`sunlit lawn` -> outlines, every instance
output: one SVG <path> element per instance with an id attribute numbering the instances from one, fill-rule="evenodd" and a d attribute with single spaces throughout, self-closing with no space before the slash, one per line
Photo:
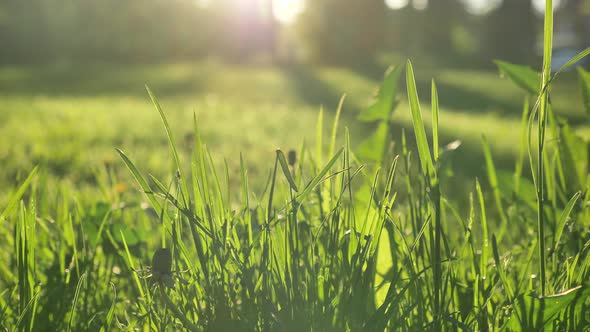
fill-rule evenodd
<path id="1" fill-rule="evenodd" d="M 347 93 L 342 122 L 349 127 L 356 145 L 371 129 L 356 122 L 355 117 L 367 104 L 378 81 L 376 77 L 344 69 L 270 66 L 249 67 L 205 62 L 197 64 L 115 66 L 97 65 L 68 67 L 64 66 L 4 67 L 0 71 L 0 184 L 12 187 L 19 176 L 26 174 L 36 163 L 44 166 L 51 180 L 75 185 L 77 191 L 96 191 L 96 172 L 106 165 L 114 165 L 115 173 L 124 182 L 130 178 L 116 155 L 115 146 L 123 149 L 148 171 L 157 175 L 170 174 L 172 163 L 162 125 L 144 89 L 144 84 L 148 84 L 159 98 L 180 145 L 191 143 L 192 113 L 196 113 L 200 129 L 217 163 L 221 165 L 226 157 L 231 172 L 238 173 L 239 153 L 244 152 L 255 187 L 262 185 L 271 166 L 275 148 L 297 148 L 304 142 L 314 144 L 318 111 L 323 104 L 327 119 L 323 122 L 328 126 L 342 94 Z M 495 72 L 443 69 L 431 72 L 415 67 L 422 99 L 429 96 L 429 80 L 432 75 L 438 81 L 442 111 L 440 129 L 445 143 L 457 138 L 464 142 L 458 156 L 460 163 L 453 167 L 470 174 L 481 174 L 480 137 L 484 133 L 491 143 L 495 158 L 506 166 L 518 151 L 523 92 Z M 580 131 L 588 132 L 588 123 L 583 113 L 580 94 L 575 75 L 565 75 L 555 84 L 554 103 L 557 112 L 567 116 Z M 403 101 L 395 116 L 395 123 L 408 128 L 412 122 L 406 105 Z M 428 99 L 423 99 L 424 111 L 428 109 Z M 0 201 L 7 195 L 4 189 Z"/>

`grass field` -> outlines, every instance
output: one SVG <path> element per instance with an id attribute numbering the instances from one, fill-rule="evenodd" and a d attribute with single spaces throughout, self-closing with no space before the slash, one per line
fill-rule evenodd
<path id="1" fill-rule="evenodd" d="M 343 123 L 350 128 L 354 141 L 358 142 L 370 132 L 372 128 L 360 124 L 354 119 L 369 103 L 381 78 L 337 68 L 274 67 L 247 67 L 210 62 L 196 64 L 116 66 L 96 65 L 69 67 L 0 67 L 0 132 L 3 138 L 0 142 L 0 160 L 3 165 L 0 182 L 11 187 L 17 183 L 18 176 L 40 163 L 55 181 L 67 181 L 81 190 L 92 189 L 94 172 L 105 164 L 112 164 L 119 169 L 121 165 L 113 148 L 118 147 L 128 151 L 152 172 L 161 175 L 167 173 L 172 165 L 159 119 L 145 92 L 144 84 L 148 84 L 160 100 L 180 143 L 191 135 L 192 112 L 197 113 L 204 139 L 220 164 L 225 157 L 233 170 L 237 171 L 240 151 L 247 155 L 253 178 L 265 177 L 275 148 L 297 148 L 304 141 L 313 146 L 315 138 L 315 123 L 319 109 L 323 106 L 328 118 L 334 114 L 341 94 L 347 94 L 343 111 Z M 439 82 L 441 108 L 445 116 L 441 118 L 440 128 L 443 144 L 459 138 L 463 143 L 462 160 L 457 161 L 458 170 L 471 176 L 483 174 L 480 140 L 482 134 L 487 135 L 495 156 L 503 166 L 510 166 L 518 150 L 520 118 L 524 93 L 496 72 L 443 69 L 429 71 L 417 69 L 418 90 L 427 96 L 431 76 Z M 581 93 L 574 75 L 560 78 L 553 96 L 556 111 L 567 118 L 578 131 L 586 134 L 589 128 L 581 106 Z M 400 127 L 410 127 L 411 120 L 405 100 L 394 115 L 394 122 Z"/>
<path id="2" fill-rule="evenodd" d="M 264 330 L 303 331 L 458 330 L 570 328 L 588 325 L 590 258 L 588 234 L 587 150 L 587 144 L 567 132 L 566 128 L 548 123 L 543 166 L 525 167 L 511 178 L 521 155 L 523 91 L 496 72 L 415 66 L 415 82 L 409 62 L 397 96 L 402 97 L 389 126 L 394 142 L 394 153 L 386 153 L 378 165 L 359 163 L 354 152 L 381 126 L 357 120 L 384 77 L 341 68 L 288 66 L 237 66 L 210 61 L 190 64 L 2 67 L 0 75 L 0 219 L 11 226 L 0 231 L 0 241 L 6 244 L 0 266 L 0 327 L 27 330 L 114 330 Z M 542 111 L 567 119 L 576 134 L 588 138 L 590 127 L 576 73 L 564 73 L 553 85 L 550 108 L 542 103 Z M 169 126 L 170 137 L 143 84 L 155 93 Z M 432 126 L 430 77 L 436 79 L 438 95 L 432 102 L 438 125 Z M 456 151 L 438 153 L 438 147 L 458 139 L 463 143 Z M 298 150 L 296 163 L 276 151 Z M 323 108 L 322 135 L 318 135 L 318 112 Z M 501 187 L 502 174 L 508 174 L 512 187 Z M 338 101 L 345 92 L 346 98 L 338 120 Z M 482 135 L 486 137 L 492 154 L 487 154 Z M 414 87 L 422 103 L 413 102 Z M 536 197 L 547 195 L 545 207 Z M 388 72 L 387 81 L 402 70 Z M 195 133 L 193 113 L 200 130 Z M 377 100 L 388 100 L 386 91 Z"/>

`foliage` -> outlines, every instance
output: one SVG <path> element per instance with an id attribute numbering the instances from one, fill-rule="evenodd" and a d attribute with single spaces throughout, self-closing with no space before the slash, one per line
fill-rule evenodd
<path id="1" fill-rule="evenodd" d="M 280 149 L 265 192 L 255 200 L 250 190 L 246 164 L 242 159 L 239 205 L 231 205 L 227 168 L 218 174 L 207 149 L 201 141 L 196 119 L 190 172 L 185 172 L 171 129 L 156 99 L 151 96 L 164 123 L 178 172 L 168 183 L 144 175 L 125 153 L 118 151 L 151 205 L 144 214 L 136 208 L 99 203 L 89 210 L 71 207 L 63 193 L 57 197 L 63 206 L 54 220 L 34 219 L 37 203 L 34 197 L 44 197 L 44 182 L 27 180 L 11 201 L 18 201 L 31 182 L 29 204 L 5 209 L 6 222 L 15 221 L 16 233 L 6 232 L 2 236 L 16 247 L 15 263 L 4 266 L 2 283 L 19 292 L 2 293 L 2 316 L 6 328 L 19 326 L 27 331 L 49 326 L 58 329 L 166 328 L 171 327 L 193 330 L 255 329 L 322 330 L 442 329 L 533 328 L 575 328 L 589 323 L 583 314 L 588 308 L 588 287 L 583 283 L 589 276 L 586 210 L 580 205 L 588 199 L 577 194 L 569 203 L 559 199 L 572 190 L 559 179 L 559 170 L 567 165 L 568 145 L 555 144 L 556 156 L 547 174 L 549 209 L 546 213 L 555 236 L 548 257 L 547 289 L 551 296 L 528 295 L 538 287 L 537 278 L 526 277 L 539 266 L 530 260 L 538 243 L 534 238 L 496 239 L 496 232 L 486 219 L 486 199 L 477 181 L 468 219 L 464 219 L 440 193 L 436 170 L 447 152 L 433 153 L 427 143 L 417 102 L 412 102 L 422 171 L 413 168 L 409 148 L 403 143 L 401 159 L 384 155 L 372 171 L 356 160 L 347 134 L 344 146 L 320 166 L 306 147 L 288 161 Z M 502 191 L 502 204 L 509 205 L 506 218 L 510 226 L 526 218 L 529 213 L 518 192 L 511 194 L 491 184 Z M 155 261 L 158 270 L 145 271 L 149 254 L 161 245 L 170 248 L 172 260 L 170 269 Z M 398 68 L 387 74 L 380 94 L 392 106 L 391 76 L 399 78 Z M 415 94 L 411 64 L 407 64 L 408 93 Z M 408 185 L 407 197 L 395 195 L 397 182 Z M 512 243 L 512 254 L 502 255 L 501 243 Z M 398 159 L 404 165 L 401 180 L 398 176 Z M 135 225 L 132 231 L 119 225 Z M 433 115 L 439 113 L 433 102 Z M 493 161 L 487 167 L 494 173 Z M 437 94 L 433 84 L 433 101 Z M 55 246 L 57 250 L 43 250 Z"/>
<path id="2" fill-rule="evenodd" d="M 7 14 L 0 16 L 0 38 L 7 46 L 0 56 L 0 61 L 11 63 L 78 62 L 138 62 L 185 59 L 209 55 L 207 50 L 216 46 L 208 31 L 215 31 L 216 13 L 201 7 L 193 1 L 183 0 L 161 1 L 157 0 L 139 1 L 79 1 L 67 3 L 54 0 L 42 1 L 30 0 L 28 1 L 7 1 L 0 4 L 0 11 Z M 193 31 L 202 32 L 196 35 Z"/>
<path id="3" fill-rule="evenodd" d="M 55 188 L 34 168 L 2 208 L 0 237 L 7 248 L 0 264 L 0 321 L 5 330 L 169 330 L 286 330 L 291 331 L 394 330 L 579 330 L 590 325 L 590 269 L 588 143 L 553 112 L 550 95 L 558 73 L 550 75 L 551 17 L 546 18 L 545 62 L 537 91 L 528 83 L 538 76 L 516 65 L 499 62 L 499 67 L 517 85 L 536 97 L 523 106 L 521 152 L 514 173 L 507 176 L 497 168 L 485 137 L 482 148 L 487 168 L 487 181 L 473 180 L 466 217 L 444 193 L 446 161 L 458 152 L 451 147 L 439 148 L 439 122 L 446 115 L 440 111 L 437 85 L 431 81 L 432 133 L 427 134 L 413 67 L 408 60 L 405 69 L 406 86 L 415 140 L 412 145 L 403 132 L 398 156 L 385 149 L 390 142 L 390 120 L 396 106 L 401 67 L 388 70 L 374 103 L 359 119 L 377 123 L 376 132 L 355 154 L 347 128 L 342 145 L 336 146 L 343 97 L 333 121 L 328 152 L 324 153 L 323 112 L 317 122 L 318 144 L 313 150 L 304 144 L 297 152 L 278 150 L 264 189 L 258 196 L 252 190 L 244 155 L 240 155 L 239 184 L 233 188 L 227 163 L 219 169 L 201 138 L 200 121 L 193 117 L 189 164 L 185 162 L 173 128 L 155 95 L 147 89 L 165 130 L 175 172 L 167 178 L 145 174 L 130 154 L 116 150 L 141 191 L 123 199 L 119 194 L 106 195 L 103 201 L 72 200 L 67 186 Z M 97 176 L 99 187 L 108 189 L 112 174 Z M 531 176 L 522 172 L 526 148 Z M 487 208 L 492 200 L 497 211 Z"/>
<path id="4" fill-rule="evenodd" d="M 386 7 L 384 2 L 379 0 L 356 1 L 352 0 L 320 0 L 307 3 L 307 8 L 298 24 L 302 39 L 306 45 L 312 59 L 320 62 L 358 65 L 361 61 L 370 61 L 382 43 L 384 31 L 383 26 Z"/>

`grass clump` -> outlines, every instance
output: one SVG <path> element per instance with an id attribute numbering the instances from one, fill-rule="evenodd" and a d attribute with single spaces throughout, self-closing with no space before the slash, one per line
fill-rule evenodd
<path id="1" fill-rule="evenodd" d="M 560 72 L 549 72 L 552 22 L 551 1 L 547 1 L 545 60 L 541 77 L 529 68 L 498 61 L 500 70 L 528 93 L 523 109 L 520 155 L 512 173 L 496 168 L 486 137 L 482 139 L 488 179 L 474 179 L 465 212 L 444 195 L 452 154 L 461 153 L 456 142 L 440 147 L 438 91 L 434 79 L 431 84 L 432 145 L 426 132 L 411 62 L 405 68 L 407 92 L 415 140 L 410 142 L 403 131 L 400 146 L 394 146 L 392 116 L 399 105 L 399 83 L 404 67 L 389 68 L 373 104 L 358 117 L 376 129 L 354 150 L 346 128 L 342 144 L 337 144 L 342 98 L 324 150 L 323 112 L 317 122 L 317 147 L 302 145 L 298 151 L 276 151 L 274 163 L 262 191 L 253 193 L 245 155 L 239 155 L 239 180 L 232 180 L 226 162 L 220 170 L 202 139 L 195 115 L 189 162 L 184 161 L 170 125 L 154 94 L 147 89 L 163 123 L 176 173 L 163 179 L 145 174 L 123 150 L 117 150 L 143 194 L 122 198 L 107 191 L 99 202 L 72 198 L 67 186 L 54 187 L 35 168 L 11 196 L 0 215 L 0 236 L 7 249 L 0 265 L 0 323 L 5 330 L 131 330 L 247 331 L 520 330 L 579 330 L 590 325 L 590 268 L 588 142 L 575 135 L 567 123 L 552 112 L 551 85 Z M 98 185 L 106 189 L 113 174 L 104 173 Z M 530 177 L 523 173 L 525 160 L 531 163 Z M 570 66 L 590 51 L 586 50 L 564 66 Z M 583 88 L 587 89 L 586 72 L 580 71 Z"/>

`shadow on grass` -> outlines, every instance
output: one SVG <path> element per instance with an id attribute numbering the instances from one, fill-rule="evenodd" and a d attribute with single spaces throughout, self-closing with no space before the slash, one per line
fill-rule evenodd
<path id="1" fill-rule="evenodd" d="M 451 153 L 448 160 L 452 164 L 457 184 L 452 180 L 447 181 L 448 189 L 452 191 L 468 187 L 473 189 L 475 178 L 479 178 L 484 186 L 487 181 L 487 177 L 485 161 L 480 140 L 472 141 L 457 136 L 455 131 L 450 128 L 446 129 L 440 128 L 440 138 L 441 146 L 459 138 L 463 142 L 458 150 Z M 513 103 L 504 101 L 494 97 L 450 84 L 443 83 L 438 85 L 440 103 L 445 107 L 474 113 L 478 112 L 485 113 L 491 108 L 504 110 L 503 116 L 520 119 L 521 106 L 519 101 Z M 301 99 L 308 104 L 324 105 L 326 110 L 331 112 L 335 111 L 340 95 L 318 77 L 315 71 L 303 66 L 287 66 L 282 68 Z M 513 171 L 515 156 L 510 154 L 496 152 L 493 156 L 496 168 L 500 170 Z M 396 122 L 392 122 L 391 127 L 396 145 L 400 145 L 402 128 L 404 128 L 409 142 L 413 142 L 413 129 Z M 356 68 L 354 72 L 369 78 L 377 83 L 382 77 L 382 69 L 375 65 L 371 68 Z M 419 80 L 418 84 L 423 102 L 430 102 L 430 81 Z M 342 115 L 349 121 L 353 121 L 361 107 L 347 100 L 347 107 L 352 111 Z M 370 125 L 361 124 L 360 132 L 355 133 L 367 137 L 372 130 Z M 405 96 L 405 82 L 402 82 L 400 96 Z M 365 137 L 356 137 L 356 142 L 361 142 Z M 468 196 L 464 195 L 463 199 L 467 200 Z M 406 111 L 399 109 L 395 112 Z M 466 194 L 463 190 L 460 194 Z"/>
<path id="2" fill-rule="evenodd" d="M 490 93 L 486 93 L 469 89 L 469 82 L 466 82 L 466 86 L 462 86 L 450 83 L 444 82 L 444 80 L 436 80 L 439 93 L 439 103 L 445 107 L 458 111 L 473 112 L 478 112 L 485 111 L 489 109 L 502 110 L 501 115 L 520 117 L 521 106 L 520 104 L 521 100 L 513 101 L 504 100 Z M 349 68 L 356 74 L 364 77 L 376 82 L 380 82 L 386 69 L 377 63 L 366 63 L 359 66 Z M 430 103 L 431 85 L 431 78 L 420 77 L 416 77 L 416 82 L 419 95 L 421 101 Z M 402 75 L 400 90 L 401 94 L 405 96 L 405 76 Z"/>
<path id="3" fill-rule="evenodd" d="M 468 140 L 458 136 L 450 130 L 443 130 L 439 129 L 439 140 L 441 147 L 457 139 L 461 141 L 461 145 L 455 150 L 449 152 L 444 158 L 443 167 L 441 171 L 441 189 L 445 197 L 462 213 L 462 217 L 466 217 L 469 210 L 469 194 L 475 192 L 475 182 L 477 178 L 486 193 L 490 190 L 486 166 L 485 157 L 483 153 L 481 140 Z M 408 147 L 410 150 L 413 167 L 419 167 L 418 153 L 415 141 L 413 128 L 405 126 L 399 123 L 392 123 L 390 127 L 393 133 L 393 139 L 395 143 L 395 154 L 401 154 L 401 138 L 402 128 L 405 129 Z M 493 151 L 492 144 L 492 157 L 497 172 L 505 171 L 510 172 L 514 171 L 516 156 L 510 153 Z M 529 178 L 529 169 L 525 161 L 523 169 L 523 177 Z M 396 188 L 402 192 L 400 198 L 404 196 L 405 184 L 401 184 Z M 491 215 L 495 215 L 496 211 L 490 204 Z M 432 143 L 432 136 L 428 133 L 428 140 Z M 400 170 L 405 171 L 405 166 L 401 166 Z"/>
<path id="4" fill-rule="evenodd" d="M 280 67 L 288 82 L 300 100 L 309 105 L 319 106 L 323 106 L 325 111 L 332 112 L 336 111 L 338 103 L 342 95 L 336 91 L 327 83 L 322 80 L 314 69 L 307 66 L 295 64 L 285 65 Z M 354 114 L 358 111 L 358 106 L 347 102 L 347 105 L 355 109 Z"/>
<path id="5" fill-rule="evenodd" d="M 520 119 L 522 114 L 522 103 L 525 96 L 525 92 L 519 93 L 519 88 L 514 86 L 514 95 L 521 97 L 511 98 L 495 93 L 495 84 L 489 84 L 486 90 L 480 90 L 471 86 L 472 81 L 466 80 L 459 82 L 449 82 L 442 79 L 436 79 L 436 74 L 433 74 L 436 80 L 440 104 L 443 108 L 472 114 L 492 112 L 503 117 L 513 119 Z M 561 89 L 554 91 L 555 110 L 558 115 L 568 120 L 570 124 L 588 123 L 588 117 L 584 112 L 572 110 L 571 104 L 564 105 L 563 100 L 575 100 L 581 98 L 571 91 L 579 89 L 576 74 L 565 73 L 556 87 Z M 376 63 L 365 63 L 365 64 L 348 68 L 355 74 L 369 79 L 377 83 L 381 81 L 386 68 Z M 421 102 L 430 103 L 431 85 L 431 78 L 416 76 L 416 83 Z M 496 74 L 497 70 L 494 66 L 476 69 L 483 75 Z M 405 97 L 405 79 L 402 74 L 400 89 L 401 95 Z M 512 83 L 498 79 L 497 84 L 513 85 Z M 430 65 L 430 72 L 436 72 L 437 68 Z M 447 63 L 443 68 L 448 69 L 452 68 Z M 457 70 L 463 70 L 463 67 L 457 67 Z M 562 103 L 557 103 L 559 98 Z M 583 104 L 579 104 L 580 110 Z"/>
<path id="6" fill-rule="evenodd" d="M 207 74 L 196 68 L 190 68 L 174 71 L 158 70 L 158 66 L 90 65 L 86 66 L 76 65 L 74 66 L 56 66 L 20 67 L 0 68 L 0 90 L 6 96 L 29 97 L 42 95 L 55 96 L 93 97 L 128 96 L 135 96 L 145 98 L 146 94 L 144 86 L 147 84 L 161 95 L 174 96 L 192 94 L 197 94 L 202 90 Z"/>

